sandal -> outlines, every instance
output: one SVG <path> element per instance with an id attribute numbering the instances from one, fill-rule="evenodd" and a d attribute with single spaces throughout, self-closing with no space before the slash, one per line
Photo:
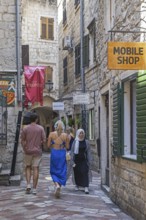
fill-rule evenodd
<path id="1" fill-rule="evenodd" d="M 36 195 L 37 194 L 37 190 L 35 189 L 33 189 L 32 192 L 33 195 Z"/>
<path id="2" fill-rule="evenodd" d="M 30 194 L 31 192 L 31 188 L 26 188 L 26 194 Z"/>
<path id="3" fill-rule="evenodd" d="M 60 198 L 60 190 L 61 190 L 60 186 L 57 186 L 55 192 L 55 196 L 56 198 Z"/>

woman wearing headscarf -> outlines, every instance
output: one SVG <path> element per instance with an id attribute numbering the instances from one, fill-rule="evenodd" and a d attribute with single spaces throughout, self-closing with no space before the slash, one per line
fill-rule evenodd
<path id="1" fill-rule="evenodd" d="M 79 187 L 84 187 L 84 190 L 87 195 L 89 192 L 89 183 L 91 180 L 91 171 L 90 167 L 91 163 L 91 157 L 90 146 L 89 141 L 85 139 L 85 133 L 83 129 L 78 129 L 76 133 L 76 137 L 72 145 L 71 152 L 71 157 L 73 169 L 73 183 L 77 186 L 74 188 L 78 191 Z"/>
<path id="2" fill-rule="evenodd" d="M 54 132 L 50 132 L 48 139 L 48 147 L 51 148 L 50 167 L 50 173 L 55 186 L 55 194 L 56 198 L 59 198 L 60 196 L 60 192 L 62 184 L 64 186 L 66 185 L 67 175 L 67 170 L 66 155 L 66 151 L 69 147 L 69 139 L 67 134 L 65 133 L 64 132 L 64 125 L 62 121 L 60 120 L 58 120 L 55 124 L 54 129 L 55 127 L 55 131 Z"/>

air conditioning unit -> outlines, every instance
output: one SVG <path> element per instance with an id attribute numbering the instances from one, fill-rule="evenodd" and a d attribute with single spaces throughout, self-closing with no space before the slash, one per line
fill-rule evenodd
<path id="1" fill-rule="evenodd" d="M 72 48 L 72 40 L 71 36 L 65 36 L 63 39 L 63 50 L 68 50 Z"/>

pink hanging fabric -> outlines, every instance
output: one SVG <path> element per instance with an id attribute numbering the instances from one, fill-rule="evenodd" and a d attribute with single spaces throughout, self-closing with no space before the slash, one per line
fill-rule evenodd
<path id="1" fill-rule="evenodd" d="M 29 102 L 31 102 L 33 105 L 35 102 L 39 102 L 42 107 L 43 103 L 43 92 L 45 80 L 45 67 L 41 66 L 24 66 L 24 70 L 25 84 L 25 104 L 24 102 L 25 107 L 27 107 Z"/>

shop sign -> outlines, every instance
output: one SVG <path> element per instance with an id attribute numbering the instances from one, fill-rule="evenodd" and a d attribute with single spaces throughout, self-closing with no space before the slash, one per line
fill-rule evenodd
<path id="1" fill-rule="evenodd" d="M 141 70 L 146 69 L 146 60 L 145 56 L 146 52 L 146 43 L 140 42 L 108 42 L 108 69 L 118 69 L 137 70 Z"/>
<path id="2" fill-rule="evenodd" d="M 73 103 L 74 105 L 81 104 L 89 104 L 90 102 L 90 98 L 89 93 L 85 93 L 81 94 L 77 94 L 73 96 Z"/>
<path id="3" fill-rule="evenodd" d="M 64 110 L 64 102 L 53 102 L 53 110 Z"/>
<path id="4" fill-rule="evenodd" d="M 5 97 L 6 99 L 7 104 L 8 108 L 10 106 L 15 106 L 15 92 L 16 88 L 15 87 L 15 83 L 14 76 L 10 76 L 7 74 L 3 74 L 5 75 L 0 75 L 0 96 Z M 1 102 L 0 104 L 1 106 Z"/>

